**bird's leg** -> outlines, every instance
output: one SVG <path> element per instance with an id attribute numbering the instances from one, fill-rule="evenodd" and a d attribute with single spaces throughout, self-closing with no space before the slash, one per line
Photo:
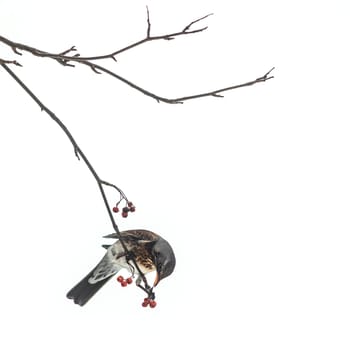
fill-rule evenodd
<path id="1" fill-rule="evenodd" d="M 133 278 L 135 274 L 135 268 L 133 264 L 131 262 L 135 261 L 135 255 L 134 253 L 129 251 L 125 255 L 125 259 L 128 265 L 129 265 L 130 271 L 132 275 Z"/>
<path id="2" fill-rule="evenodd" d="M 141 276 L 138 276 L 135 283 L 137 287 L 138 286 L 139 287 L 141 283 L 142 279 Z"/>
<path id="3" fill-rule="evenodd" d="M 144 291 L 148 296 L 148 298 L 154 300 L 155 298 L 155 293 L 153 292 L 153 288 L 148 285 L 148 284 L 144 286 L 141 284 L 143 280 L 141 276 L 138 276 L 138 277 L 135 283 L 137 287 L 138 287 Z"/>
<path id="4" fill-rule="evenodd" d="M 129 264 L 129 260 L 127 260 L 127 262 L 129 266 L 132 277 L 134 277 L 135 273 L 135 269 L 133 265 L 130 263 Z"/>
<path id="5" fill-rule="evenodd" d="M 155 298 L 155 293 L 153 292 L 153 288 L 148 289 L 143 286 L 140 284 L 137 286 L 142 289 L 147 295 L 148 299 L 154 300 Z"/>

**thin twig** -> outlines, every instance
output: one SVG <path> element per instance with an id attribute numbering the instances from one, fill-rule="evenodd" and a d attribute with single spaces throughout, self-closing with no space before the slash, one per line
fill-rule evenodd
<path id="1" fill-rule="evenodd" d="M 151 32 L 151 25 L 149 11 L 148 6 L 146 6 L 147 14 L 147 33 L 146 37 L 148 40 L 151 36 L 150 34 Z"/>
<path id="2" fill-rule="evenodd" d="M 103 180 L 101 180 L 101 182 L 102 184 L 107 186 L 112 187 L 118 191 L 122 198 L 126 200 L 127 203 L 128 201 L 127 196 L 125 194 L 120 188 L 115 185 Z"/>
<path id="3" fill-rule="evenodd" d="M 160 97 L 154 97 L 158 100 L 168 103 L 182 103 L 187 100 L 206 97 L 210 96 L 223 98 L 221 97 L 225 97 L 223 96 L 219 94 L 219 93 L 244 87 L 251 86 L 258 83 L 264 82 L 270 79 L 274 79 L 274 76 L 269 76 L 269 74 L 276 68 L 274 67 L 267 72 L 267 73 L 262 76 L 251 81 L 240 84 L 227 87 L 212 91 L 194 95 L 186 96 L 173 99 L 167 99 L 165 100 Z"/>
<path id="4" fill-rule="evenodd" d="M 81 157 L 87 166 L 97 183 L 99 189 L 114 230 L 118 237 L 125 252 L 130 258 L 138 272 L 143 281 L 145 286 L 141 288 L 149 295 L 153 294 L 152 289 L 148 284 L 145 276 L 142 272 L 135 259 L 130 253 L 121 235 L 118 227 L 115 221 L 103 187 L 103 185 L 111 186 L 119 190 L 118 187 L 100 179 L 100 178 L 90 162 L 82 150 L 79 146 L 70 132 L 63 122 L 47 107 L 40 100 L 24 83 L 6 64 L 0 62 L 0 64 L 7 72 L 25 91 L 39 106 L 41 110 L 47 113 L 59 126 L 65 133 L 72 144 L 74 149 L 74 151 L 78 158 Z"/>
<path id="5" fill-rule="evenodd" d="M 274 76 L 268 76 L 275 68 L 270 69 L 267 73 L 262 76 L 250 81 L 243 83 L 211 91 L 198 94 L 180 97 L 174 98 L 166 98 L 155 94 L 139 86 L 117 74 L 108 69 L 96 64 L 88 62 L 80 62 L 90 67 L 93 66 L 94 71 L 101 71 L 121 81 L 129 86 L 145 95 L 154 99 L 158 102 L 162 102 L 170 104 L 182 104 L 184 101 L 189 100 L 211 96 L 216 97 L 224 97 L 218 95 L 219 93 L 240 88 L 254 85 L 258 83 L 261 83 L 274 78 Z"/>
<path id="6" fill-rule="evenodd" d="M 0 64 L 12 64 L 17 66 L 21 66 L 22 68 L 22 65 L 18 62 L 15 60 L 5 60 L 0 58 Z"/>
<path id="7" fill-rule="evenodd" d="M 211 13 L 209 14 L 204 16 L 198 19 L 193 21 L 188 25 L 184 28 L 182 32 L 187 32 L 193 24 L 198 23 L 196 22 L 202 21 L 202 20 L 207 18 L 208 17 L 213 15 L 213 13 Z M 205 29 L 201 29 L 203 30 L 207 29 L 207 27 L 203 28 Z"/>

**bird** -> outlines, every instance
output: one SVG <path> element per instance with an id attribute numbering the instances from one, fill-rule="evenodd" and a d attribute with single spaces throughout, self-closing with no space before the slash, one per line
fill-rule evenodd
<path id="1" fill-rule="evenodd" d="M 131 256 L 133 258 L 143 274 L 156 271 L 156 276 L 152 288 L 156 286 L 163 279 L 169 276 L 174 270 L 176 263 L 175 253 L 169 243 L 159 235 L 151 231 L 142 229 L 133 229 L 110 234 L 103 238 L 114 238 L 118 240 L 111 245 L 102 245 L 107 250 L 105 254 L 98 264 L 78 283 L 67 293 L 67 298 L 73 300 L 75 304 L 82 306 L 86 304 L 105 283 L 122 269 L 127 269 L 133 274 L 139 274 L 135 284 L 140 285 L 142 279 L 132 261 Z M 127 254 L 119 238 L 121 238 L 127 248 L 129 256 Z"/>

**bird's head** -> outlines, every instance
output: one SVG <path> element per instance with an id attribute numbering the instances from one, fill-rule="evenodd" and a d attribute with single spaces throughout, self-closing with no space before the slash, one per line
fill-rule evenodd
<path id="1" fill-rule="evenodd" d="M 164 279 L 172 273 L 175 267 L 176 261 L 174 253 L 172 248 L 169 243 L 165 239 L 159 238 L 155 243 L 153 247 L 152 252 L 154 259 L 157 274 L 154 283 L 154 287 L 158 284 L 160 280 Z"/>

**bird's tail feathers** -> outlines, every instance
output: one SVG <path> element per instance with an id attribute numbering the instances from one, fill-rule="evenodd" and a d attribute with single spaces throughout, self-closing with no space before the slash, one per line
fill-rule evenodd
<path id="1" fill-rule="evenodd" d="M 75 303 L 81 306 L 85 305 L 95 294 L 112 276 L 112 275 L 108 277 L 93 284 L 89 282 L 89 280 L 93 275 L 94 268 L 91 272 L 76 285 L 67 293 L 67 298 L 72 299 L 73 299 L 74 303 Z"/>

